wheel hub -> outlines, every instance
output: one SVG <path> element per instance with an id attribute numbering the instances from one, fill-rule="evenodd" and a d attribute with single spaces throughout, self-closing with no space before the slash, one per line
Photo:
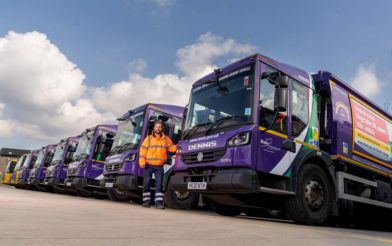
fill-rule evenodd
<path id="1" fill-rule="evenodd" d="M 188 192 L 184 192 L 176 191 L 174 192 L 176 197 L 176 198 L 180 200 L 184 200 L 188 198 L 190 193 Z"/>
<path id="2" fill-rule="evenodd" d="M 316 210 L 320 208 L 324 203 L 324 192 L 323 188 L 319 182 L 315 180 L 309 180 L 306 185 L 305 188 L 305 200 L 307 204 L 311 209 Z"/>

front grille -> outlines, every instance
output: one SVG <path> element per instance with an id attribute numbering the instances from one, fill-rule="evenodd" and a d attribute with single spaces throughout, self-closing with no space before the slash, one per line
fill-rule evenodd
<path id="1" fill-rule="evenodd" d="M 68 175 L 75 175 L 77 173 L 78 169 L 76 168 L 72 169 L 68 169 Z"/>
<path id="2" fill-rule="evenodd" d="M 186 164 L 194 164 L 210 162 L 214 162 L 220 159 L 226 153 L 226 149 L 214 149 L 216 150 L 203 151 L 203 158 L 200 162 L 198 159 L 198 156 L 200 152 L 189 153 L 187 154 L 182 154 L 182 161 Z"/>
<path id="3" fill-rule="evenodd" d="M 108 172 L 112 172 L 117 171 L 121 169 L 123 165 L 123 163 L 117 163 L 113 164 L 106 164 L 105 167 L 105 171 Z"/>

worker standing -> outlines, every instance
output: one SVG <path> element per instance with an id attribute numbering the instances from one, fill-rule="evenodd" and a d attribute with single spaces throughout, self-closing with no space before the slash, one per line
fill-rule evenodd
<path id="1" fill-rule="evenodd" d="M 174 145 L 171 139 L 163 134 L 163 122 L 158 120 L 159 121 L 154 122 L 154 126 L 152 134 L 147 136 L 144 140 L 140 148 L 140 152 L 139 163 L 140 167 L 144 168 L 143 185 L 143 207 L 151 207 L 151 191 L 150 187 L 153 173 L 155 177 L 155 206 L 160 209 L 164 209 L 162 187 L 162 182 L 164 171 L 163 167 L 167 162 L 168 157 L 167 152 L 176 152 L 176 145 Z"/>

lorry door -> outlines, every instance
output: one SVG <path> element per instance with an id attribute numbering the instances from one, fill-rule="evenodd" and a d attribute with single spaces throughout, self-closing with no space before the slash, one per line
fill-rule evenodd
<path id="1" fill-rule="evenodd" d="M 282 148 L 284 143 L 290 140 L 288 136 L 288 126 L 289 122 L 288 111 L 284 112 L 280 112 L 275 116 L 274 104 L 275 100 L 275 85 L 267 79 L 260 79 L 259 84 L 259 114 L 258 121 L 259 127 L 257 137 L 257 159 L 256 170 L 277 175 L 283 175 L 286 171 L 292 159 L 292 152 Z M 260 70 L 260 74 L 266 71 L 271 72 L 275 72 L 276 70 L 261 63 Z"/>
<path id="2" fill-rule="evenodd" d="M 313 89 L 300 82 L 290 78 L 289 93 L 289 113 L 290 117 L 289 122 L 288 129 L 290 140 L 294 142 L 295 146 L 295 151 L 290 153 L 292 157 L 292 163 L 297 155 L 303 148 L 318 149 L 319 143 L 319 129 L 318 124 L 317 103 L 314 99 Z M 284 173 L 285 176 L 291 176 L 291 162 L 287 167 Z"/>

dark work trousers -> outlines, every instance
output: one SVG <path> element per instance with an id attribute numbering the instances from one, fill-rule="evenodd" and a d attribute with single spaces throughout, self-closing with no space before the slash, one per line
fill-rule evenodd
<path id="1" fill-rule="evenodd" d="M 156 205 L 164 203 L 163 202 L 163 198 L 164 196 L 162 192 L 162 180 L 164 172 L 164 170 L 163 166 L 155 166 L 146 164 L 145 169 L 144 167 L 143 186 L 143 203 L 147 203 L 151 204 L 151 187 L 152 174 L 154 174 L 155 178 L 155 203 Z"/>

